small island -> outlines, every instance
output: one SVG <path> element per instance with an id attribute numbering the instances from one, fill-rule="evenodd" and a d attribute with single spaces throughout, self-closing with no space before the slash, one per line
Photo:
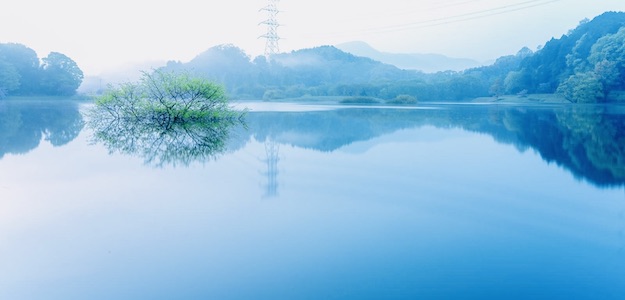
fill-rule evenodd
<path id="1" fill-rule="evenodd" d="M 233 109 L 226 98 L 223 87 L 203 78 L 191 75 L 185 72 L 167 72 L 158 70 L 151 73 L 145 72 L 138 83 L 122 83 L 117 87 L 111 87 L 102 95 L 97 98 L 94 105 L 87 114 L 88 124 L 93 131 L 92 142 L 104 144 L 111 153 L 116 152 L 141 156 L 147 164 L 162 166 L 166 164 L 178 164 L 187 165 L 194 161 L 205 161 L 223 152 L 232 126 L 243 124 L 245 112 Z"/>

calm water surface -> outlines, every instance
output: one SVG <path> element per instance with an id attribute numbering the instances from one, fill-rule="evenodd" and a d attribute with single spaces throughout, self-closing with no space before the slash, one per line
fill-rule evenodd
<path id="1" fill-rule="evenodd" d="M 621 299 L 625 293 L 625 106 L 426 105 L 418 109 L 247 104 L 251 109 L 246 118 L 247 128 L 234 127 L 221 145 L 208 152 L 186 148 L 184 155 L 165 143 L 189 141 L 188 136 L 155 134 L 153 139 L 136 140 L 118 131 L 114 142 L 95 139 L 94 129 L 85 125 L 84 103 L 16 102 L 0 102 L 0 299 Z"/>

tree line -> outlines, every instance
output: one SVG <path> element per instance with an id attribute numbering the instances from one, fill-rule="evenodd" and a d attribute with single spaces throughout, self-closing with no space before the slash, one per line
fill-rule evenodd
<path id="1" fill-rule="evenodd" d="M 503 79 L 507 92 L 518 92 L 526 90 L 530 93 L 559 93 L 572 102 L 597 102 L 620 101 L 625 100 L 619 95 L 625 88 L 625 12 L 607 12 L 591 20 L 586 19 L 581 21 L 579 26 L 560 38 L 548 41 L 542 49 L 524 59 L 516 70 L 510 70 Z"/>
<path id="2" fill-rule="evenodd" d="M 15 43 L 0 43 L 0 98 L 11 96 L 30 96 L 34 95 L 57 96 L 70 96 L 75 94 L 84 77 L 83 72 L 73 60 L 64 54 L 57 52 L 51 52 L 45 57 L 40 60 L 34 50 L 24 45 Z"/>
<path id="3" fill-rule="evenodd" d="M 245 99 L 271 99 L 325 96 L 368 97 L 388 100 L 401 98 L 408 95 L 422 101 L 463 101 L 476 98 L 503 95 L 550 94 L 557 93 L 572 102 L 594 102 L 625 101 L 625 57 L 625 12 L 607 12 L 591 20 L 583 20 L 577 27 L 558 39 L 552 39 L 535 51 L 525 47 L 515 54 L 501 57 L 490 65 L 457 72 L 453 71 L 430 73 L 401 69 L 366 58 L 354 56 L 331 46 L 323 46 L 278 54 L 268 58 L 261 56 L 252 59 L 242 50 L 232 45 L 222 45 L 209 49 L 186 63 L 171 61 L 163 69 L 182 69 L 191 70 L 225 85 L 231 97 Z"/>

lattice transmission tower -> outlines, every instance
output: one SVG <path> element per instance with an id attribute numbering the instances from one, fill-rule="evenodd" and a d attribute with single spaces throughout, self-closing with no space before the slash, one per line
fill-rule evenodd
<path id="1" fill-rule="evenodd" d="M 279 157 L 279 144 L 272 139 L 270 137 L 265 143 L 266 158 L 264 161 L 267 166 L 267 171 L 263 174 L 267 177 L 267 182 L 265 188 L 265 193 L 264 197 L 274 197 L 278 195 L 278 175 L 279 171 L 278 167 Z"/>
<path id="2" fill-rule="evenodd" d="M 267 33 L 260 37 L 266 39 L 265 50 L 265 56 L 268 58 L 275 54 L 279 53 L 279 46 L 278 42 L 280 39 L 277 30 L 280 25 L 277 20 L 277 15 L 279 11 L 277 7 L 278 0 L 269 0 L 269 4 L 265 7 L 260 10 L 266 12 L 267 16 L 266 20 L 260 23 L 266 25 L 267 29 Z"/>

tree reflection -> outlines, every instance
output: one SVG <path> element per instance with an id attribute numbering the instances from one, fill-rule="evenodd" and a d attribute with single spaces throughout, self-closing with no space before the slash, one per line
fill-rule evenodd
<path id="1" fill-rule="evenodd" d="M 490 135 L 499 143 L 514 145 L 519 151 L 534 150 L 546 161 L 555 163 L 572 173 L 574 177 L 585 180 L 599 187 L 617 187 L 625 185 L 625 107 L 605 105 L 577 105 L 532 106 L 516 105 L 468 106 L 449 106 L 442 109 L 409 110 L 401 109 L 347 109 L 323 111 L 286 113 L 266 112 L 249 114 L 248 119 L 251 131 L 257 141 L 271 141 L 321 151 L 332 151 L 358 141 L 364 141 L 388 134 L 401 129 L 425 126 L 434 126 L 440 128 L 457 128 Z"/>
<path id="2" fill-rule="evenodd" d="M 37 101 L 21 100 L 19 101 L 4 101 L 0 102 L 0 159 L 7 153 L 16 154 L 24 154 L 38 147 L 42 140 L 46 140 L 56 147 L 65 145 L 76 138 L 84 126 L 83 118 L 78 108 L 78 103 L 71 101 Z"/>
<path id="3" fill-rule="evenodd" d="M 138 156 L 144 159 L 144 163 L 152 166 L 161 167 L 165 165 L 180 165 L 187 166 L 194 162 L 201 162 L 213 159 L 227 150 L 227 142 L 231 134 L 231 127 L 244 124 L 241 117 L 222 118 L 203 121 L 177 123 L 171 122 L 165 123 L 145 122 L 137 120 L 90 115 L 89 127 L 93 129 L 92 142 L 102 144 L 112 153 L 120 153 Z"/>
<path id="4" fill-rule="evenodd" d="M 499 142 L 513 144 L 521 151 L 528 149 L 535 149 L 546 162 L 554 162 L 571 172 L 576 178 L 583 179 L 599 187 L 615 187 L 625 185 L 625 112 L 621 106 L 599 105 L 564 105 L 555 107 L 514 107 L 494 109 L 489 113 L 500 115 L 492 118 L 489 125 L 484 124 L 474 125 L 478 131 L 490 134 Z"/>
<path id="5" fill-rule="evenodd" d="M 600 106 L 585 107 L 571 107 L 557 114 L 557 118 L 565 133 L 562 146 L 571 159 L 572 168 L 579 170 L 585 170 L 586 173 L 593 174 L 598 182 L 604 184 L 625 183 L 625 120 L 622 115 L 613 114 L 609 111 L 609 107 Z"/>

